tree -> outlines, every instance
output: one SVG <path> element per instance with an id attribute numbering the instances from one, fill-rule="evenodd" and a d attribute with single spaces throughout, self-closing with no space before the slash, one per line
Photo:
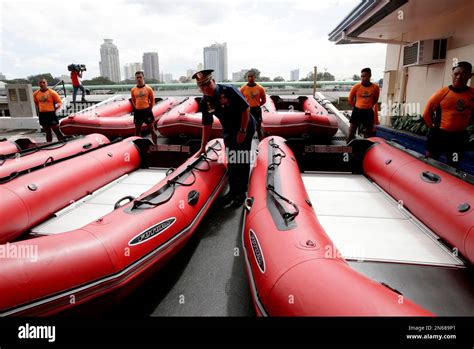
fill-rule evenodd
<path id="1" fill-rule="evenodd" d="M 321 72 L 317 73 L 317 81 L 335 81 L 335 77 L 330 73 L 326 71 L 323 73 Z M 300 81 L 313 81 L 314 72 L 313 74 L 313 72 L 309 72 L 307 76 L 308 77 L 300 79 Z"/>
<path id="2" fill-rule="evenodd" d="M 335 77 L 331 74 L 330 73 L 325 71 L 324 73 L 318 73 L 317 76 L 317 80 L 320 81 L 335 81 Z"/>
<path id="3" fill-rule="evenodd" d="M 286 80 L 283 78 L 284 77 L 278 76 L 274 78 L 273 81 L 278 82 L 283 82 Z"/>
<path id="4" fill-rule="evenodd" d="M 263 81 L 260 78 L 261 73 L 259 69 L 255 68 L 250 68 L 252 69 L 248 69 L 254 71 L 255 73 L 256 80 L 258 80 Z M 244 76 L 245 80 L 246 82 L 246 76 Z"/>
<path id="5" fill-rule="evenodd" d="M 186 76 L 182 76 L 179 78 L 179 82 L 182 83 L 186 83 L 191 82 L 191 79 Z"/>
<path id="6" fill-rule="evenodd" d="M 115 83 L 106 77 L 98 76 L 100 77 L 96 77 L 89 80 L 84 80 L 83 83 L 85 85 L 114 85 Z"/>
<path id="7" fill-rule="evenodd" d="M 52 77 L 51 73 L 42 73 L 44 74 L 40 74 L 29 76 L 28 75 L 27 80 L 34 86 L 38 86 L 39 82 L 40 79 L 45 78 L 48 83 L 48 85 L 53 85 L 60 81 L 59 80 Z"/>
<path id="8" fill-rule="evenodd" d="M 31 83 L 26 79 L 22 78 L 16 78 L 18 79 L 4 80 L 3 80 L 5 83 L 10 84 L 27 84 Z"/>
<path id="9" fill-rule="evenodd" d="M 272 80 L 268 77 L 263 76 L 259 78 L 259 81 L 264 82 L 269 82 Z"/>
<path id="10" fill-rule="evenodd" d="M 352 80 L 356 81 L 361 80 L 361 77 L 359 75 L 355 74 L 354 74 L 352 78 Z"/>

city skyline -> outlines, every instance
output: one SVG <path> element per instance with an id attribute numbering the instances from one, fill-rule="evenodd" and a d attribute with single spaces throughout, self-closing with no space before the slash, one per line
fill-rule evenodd
<path id="1" fill-rule="evenodd" d="M 186 75 L 186 70 L 203 61 L 203 48 L 215 42 L 226 42 L 228 49 L 228 73 L 256 67 L 265 76 L 273 78 L 280 75 L 289 81 L 291 69 L 299 68 L 301 77 L 305 77 L 317 65 L 319 71 L 327 70 L 338 79 L 349 78 L 354 74 L 360 74 L 360 69 L 366 66 L 372 67 L 374 79 L 382 78 L 384 69 L 386 44 L 336 45 L 328 40 L 328 34 L 360 0 L 328 0 L 323 3 L 306 1 L 293 2 L 288 0 L 281 0 L 253 2 L 245 0 L 235 3 L 220 1 L 184 0 L 162 6 L 158 3 L 142 0 L 118 0 L 111 5 L 110 1 L 97 2 L 86 0 L 77 0 L 73 16 L 57 15 L 70 13 L 70 7 L 67 3 L 51 0 L 51 6 L 56 11 L 46 11 L 41 4 L 28 0 L 18 0 L 14 2 L 2 2 L 0 9 L 3 13 L 1 27 L 0 71 L 9 79 L 50 72 L 54 77 L 67 73 L 67 65 L 72 62 L 86 65 L 88 69 L 84 76 L 84 80 L 99 76 L 99 47 L 104 38 L 112 38 L 119 50 L 121 62 L 141 62 L 143 52 L 159 52 L 160 74 L 171 74 L 177 78 Z M 145 30 L 138 36 L 129 17 L 130 12 L 140 17 L 140 24 Z M 254 40 L 256 31 L 265 33 L 263 40 Z M 50 37 L 52 40 L 40 40 L 39 37 Z M 42 21 L 37 21 L 40 13 Z"/>

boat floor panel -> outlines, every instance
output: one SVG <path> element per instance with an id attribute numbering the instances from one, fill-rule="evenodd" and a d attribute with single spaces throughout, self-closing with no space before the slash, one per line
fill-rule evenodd
<path id="1" fill-rule="evenodd" d="M 303 180 L 319 221 L 338 249 L 345 258 L 351 260 L 364 260 L 425 265 L 464 266 L 462 262 L 437 240 L 437 237 L 420 224 L 409 212 L 400 207 L 397 202 L 362 175 L 333 175 L 312 173 L 303 175 Z"/>

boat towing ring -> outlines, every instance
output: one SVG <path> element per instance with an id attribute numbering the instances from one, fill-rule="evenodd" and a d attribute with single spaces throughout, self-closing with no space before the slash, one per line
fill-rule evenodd
<path id="1" fill-rule="evenodd" d="M 253 197 L 249 197 L 245 199 L 244 207 L 247 212 L 250 212 L 252 206 L 253 206 L 254 199 Z"/>

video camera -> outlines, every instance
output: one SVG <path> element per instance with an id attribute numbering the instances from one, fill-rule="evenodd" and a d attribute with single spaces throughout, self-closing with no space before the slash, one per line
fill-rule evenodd
<path id="1" fill-rule="evenodd" d="M 68 71 L 73 71 L 80 72 L 85 71 L 87 70 L 85 65 L 83 64 L 71 64 L 69 65 L 68 66 Z"/>

